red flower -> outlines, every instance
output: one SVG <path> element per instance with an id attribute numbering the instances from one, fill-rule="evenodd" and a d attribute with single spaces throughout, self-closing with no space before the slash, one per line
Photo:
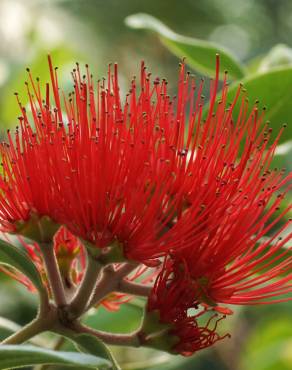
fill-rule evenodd
<path id="1" fill-rule="evenodd" d="M 185 356 L 189 356 L 198 351 L 213 345 L 218 341 L 230 335 L 228 334 L 221 336 L 216 332 L 218 323 L 226 316 L 218 317 L 217 313 L 212 312 L 212 308 L 208 308 L 206 305 L 200 306 L 194 291 L 192 288 L 191 280 L 184 269 L 176 266 L 169 262 L 164 267 L 157 279 L 148 300 L 147 307 L 147 314 L 158 312 L 159 319 L 159 323 L 164 324 L 169 328 L 163 335 L 176 338 L 170 350 L 175 353 L 179 353 Z"/>
<path id="2" fill-rule="evenodd" d="M 83 245 L 100 248 L 105 252 L 112 247 L 121 247 L 123 257 L 154 266 L 164 258 L 165 262 L 151 292 L 147 306 L 148 316 L 157 315 L 163 330 L 154 337 L 146 333 L 145 342 L 156 340 L 166 332 L 171 339 L 171 351 L 187 355 L 210 346 L 222 338 L 217 332 L 217 322 L 232 311 L 220 304 L 251 304 L 283 301 L 291 299 L 292 285 L 292 247 L 286 247 L 292 233 L 285 233 L 290 223 L 282 221 L 292 207 L 280 210 L 282 200 L 291 187 L 292 173 L 285 177 L 283 171 L 271 170 L 271 163 L 282 128 L 275 141 L 271 143 L 271 131 L 256 104 L 249 114 L 245 95 L 240 88 L 229 106 L 226 78 L 223 84 L 220 101 L 216 101 L 218 87 L 219 61 L 217 57 L 216 79 L 211 82 L 210 101 L 207 112 L 203 112 L 202 82 L 198 88 L 182 63 L 177 97 L 172 99 L 167 95 L 167 81 L 155 79 L 153 85 L 142 63 L 140 85 L 133 78 L 130 91 L 123 104 L 119 91 L 117 66 L 109 67 L 108 80 L 103 80 L 95 86 L 87 66 L 85 76 L 81 76 L 79 66 L 73 71 L 74 91 L 68 98 L 61 98 L 56 73 L 49 58 L 51 85 L 47 84 L 44 99 L 39 83 L 35 83 L 30 75 L 29 99 L 31 112 L 27 112 L 19 101 L 21 111 L 20 124 L 13 139 L 8 131 L 8 142 L 1 145 L 3 172 L 0 178 L 0 223 L 3 230 L 29 236 L 40 242 L 51 240 L 58 225 L 65 225 L 54 239 L 57 258 L 65 284 L 78 284 L 84 272 Z M 108 296 L 102 303 L 113 310 L 129 298 L 122 295 Z M 41 272 L 43 267 L 37 243 L 28 249 Z M 236 104 L 240 104 L 239 115 L 233 120 L 233 111 Z M 274 235 L 262 238 L 275 230 Z"/>
<path id="3" fill-rule="evenodd" d="M 122 108 L 120 100 L 116 65 L 113 76 L 109 70 L 108 84 L 98 83 L 96 97 L 92 78 L 87 69 L 87 80 L 80 76 L 79 68 L 73 72 L 75 92 L 64 103 L 66 114 L 62 111 L 56 75 L 49 59 L 55 107 L 51 105 L 50 89 L 48 84 L 44 100 L 41 95 L 39 86 L 31 80 L 34 98 L 28 88 L 33 121 L 31 125 L 29 116 L 21 105 L 20 127 L 16 132 L 14 141 L 8 131 L 9 144 L 2 144 L 1 151 L 3 162 L 3 175 L 0 181 L 0 215 L 2 228 L 6 231 L 18 232 L 35 214 L 37 217 L 48 216 L 56 222 L 65 225 L 73 233 L 101 247 L 122 243 L 126 255 L 140 259 L 151 258 L 153 253 L 147 253 L 147 240 L 155 234 L 164 211 L 162 207 L 172 181 L 169 164 L 162 161 L 159 144 L 163 135 L 156 125 L 157 108 L 149 101 L 157 88 L 152 89 L 142 66 L 143 91 L 140 97 L 137 96 L 135 79 L 133 80 L 130 94 Z M 140 256 L 133 253 L 133 248 L 143 244 L 146 254 Z M 157 255 L 161 255 L 161 251 L 157 250 Z"/>
<path id="4" fill-rule="evenodd" d="M 135 78 L 123 105 L 119 92 L 117 66 L 109 67 L 108 80 L 99 81 L 96 88 L 87 67 L 86 76 L 81 76 L 79 65 L 73 73 L 74 90 L 62 106 L 56 74 L 49 59 L 51 73 L 52 87 L 47 84 L 45 97 L 41 97 L 40 88 L 30 76 L 33 94 L 28 89 L 32 119 L 21 105 L 20 127 L 13 141 L 9 133 L 9 144 L 2 144 L 3 176 L 0 181 L 0 223 L 5 230 L 19 232 L 19 221 L 29 221 L 33 215 L 48 216 L 57 223 L 65 225 L 74 234 L 100 247 L 120 245 L 126 257 L 146 263 L 170 253 L 174 258 L 183 259 L 188 255 L 190 261 L 196 261 L 195 279 L 211 282 L 228 270 L 228 284 L 232 285 L 233 277 L 231 273 L 247 262 L 250 269 L 256 270 L 257 263 L 262 265 L 264 255 L 277 261 L 278 244 L 265 253 L 268 242 L 254 252 L 255 243 L 289 212 L 285 210 L 278 216 L 274 216 L 286 191 L 283 187 L 292 176 L 284 177 L 281 171 L 269 171 L 277 140 L 269 146 L 270 131 L 256 105 L 248 115 L 244 94 L 241 103 L 240 114 L 235 122 L 232 117 L 234 106 L 240 98 L 240 87 L 235 98 L 227 109 L 227 84 L 225 80 L 220 102 L 216 105 L 216 95 L 218 87 L 219 60 L 217 64 L 216 79 L 212 82 L 209 108 L 204 120 L 203 110 L 202 83 L 198 87 L 197 96 L 195 83 L 182 63 L 177 98 L 171 99 L 167 93 L 167 81 L 156 79 L 151 85 L 150 76 L 142 65 L 139 91 Z M 291 258 L 266 271 L 265 277 L 274 278 L 284 269 L 288 271 L 291 266 Z M 273 292 L 280 293 L 285 280 L 281 280 L 278 287 L 269 285 Z M 275 201 L 273 197 L 280 189 L 282 193 Z M 216 284 L 225 284 L 222 277 Z M 249 276 L 246 268 L 243 276 Z M 267 211 L 267 203 L 272 205 Z"/>

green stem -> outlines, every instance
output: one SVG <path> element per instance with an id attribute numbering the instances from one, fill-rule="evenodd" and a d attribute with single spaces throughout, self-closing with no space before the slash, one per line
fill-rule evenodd
<path id="1" fill-rule="evenodd" d="M 75 296 L 74 296 L 70 305 L 70 312 L 72 316 L 72 319 L 78 318 L 84 311 L 92 295 L 98 279 L 102 266 L 99 262 L 97 262 L 88 252 L 87 257 L 87 266 L 85 274 Z"/>
<path id="2" fill-rule="evenodd" d="M 64 288 L 58 264 L 53 246 L 51 243 L 42 243 L 40 245 L 44 261 L 45 266 L 53 297 L 55 302 L 58 307 L 63 307 L 67 305 L 67 302 Z"/>
<path id="3" fill-rule="evenodd" d="M 118 289 L 119 292 L 125 293 L 138 296 L 147 297 L 148 297 L 152 289 L 152 286 L 135 283 L 128 281 L 123 280 L 123 281 L 120 282 Z"/>
<path id="4" fill-rule="evenodd" d="M 96 330 L 86 326 L 80 323 L 76 323 L 74 326 L 74 333 L 83 334 L 88 334 L 93 336 L 101 340 L 107 344 L 112 345 L 129 346 L 134 347 L 138 347 L 142 344 L 140 344 L 139 335 L 139 331 L 136 331 L 129 334 L 122 334 L 112 333 Z M 73 333 L 72 339 L 74 340 L 74 335 Z"/>
<path id="5" fill-rule="evenodd" d="M 1 344 L 20 344 L 28 340 L 36 335 L 48 330 L 51 329 L 56 321 L 57 317 L 56 315 L 56 311 L 50 311 L 52 312 L 48 312 L 46 316 L 44 317 L 39 316 L 20 330 L 17 332 L 13 334 L 4 340 L 3 340 Z"/>
<path id="6" fill-rule="evenodd" d="M 49 309 L 50 305 L 49 301 L 49 297 L 48 292 L 46 287 L 43 291 L 39 292 L 39 313 L 40 315 L 44 315 Z"/>
<path id="7" fill-rule="evenodd" d="M 91 307 L 96 305 L 110 293 L 119 290 L 119 285 L 122 279 L 125 277 L 137 267 L 137 264 L 131 263 L 124 263 L 118 270 L 114 270 L 113 266 L 111 265 L 106 266 L 102 271 L 102 275 L 96 286 L 95 291 L 91 299 L 86 307 L 86 311 Z"/>

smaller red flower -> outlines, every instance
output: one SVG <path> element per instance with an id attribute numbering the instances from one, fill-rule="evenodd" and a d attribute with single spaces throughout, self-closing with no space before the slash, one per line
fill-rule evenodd
<path id="1" fill-rule="evenodd" d="M 216 332 L 218 323 L 226 316 L 213 312 L 213 308 L 206 305 L 199 305 L 194 293 L 190 276 L 186 275 L 186 270 L 174 265 L 171 261 L 168 261 L 156 280 L 154 287 L 149 297 L 147 308 L 148 313 L 158 312 L 160 323 L 165 324 L 171 327 L 166 333 L 177 338 L 171 350 L 175 353 L 179 353 L 185 356 L 189 356 L 200 350 L 211 346 L 217 342 L 229 336 L 229 334 L 221 336 Z"/>

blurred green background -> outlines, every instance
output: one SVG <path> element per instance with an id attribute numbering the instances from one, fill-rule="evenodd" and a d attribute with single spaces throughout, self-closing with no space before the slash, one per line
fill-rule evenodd
<path id="1" fill-rule="evenodd" d="M 242 63 L 247 78 L 271 72 L 271 78 L 268 84 L 260 82 L 250 83 L 251 98 L 262 98 L 262 104 L 267 104 L 273 113 L 269 117 L 276 128 L 292 119 L 292 13 L 292 0 L 149 0 L 145 1 L 131 0 L 49 0 L 45 1 L 31 0 L 0 0 L 0 113 L 1 133 L 6 128 L 14 126 L 17 122 L 18 110 L 13 93 L 17 90 L 26 102 L 24 84 L 26 78 L 25 67 L 29 65 L 35 76 L 40 76 L 44 82 L 49 78 L 45 55 L 49 52 L 53 55 L 54 63 L 60 67 L 60 79 L 65 88 L 70 86 L 69 72 L 76 61 L 89 63 L 94 74 L 99 77 L 105 74 L 108 62 L 119 62 L 121 88 L 127 90 L 129 77 L 139 72 L 140 61 L 144 59 L 153 74 L 168 78 L 171 91 L 175 92 L 178 64 L 178 58 L 165 47 L 155 33 L 131 28 L 125 24 L 125 18 L 130 15 L 143 12 L 154 16 L 179 34 L 215 43 L 231 52 L 235 59 Z M 292 370 L 292 303 L 284 303 L 276 305 L 236 309 L 234 316 L 229 319 L 227 330 L 233 337 L 188 359 L 147 350 L 114 349 L 124 370 L 152 369 L 173 370 L 183 369 L 213 370 Z M 20 286 L 1 275 L 0 296 L 0 315 L 21 324 L 25 323 L 34 316 L 36 308 L 35 297 Z M 131 330 L 138 325 L 141 308 L 139 303 L 125 306 L 116 315 L 102 310 L 88 317 L 89 322 L 98 328 L 121 331 Z M 291 167 L 291 123 L 290 130 L 286 130 L 281 149 L 277 158 L 277 165 Z M 1 337 L 5 336 L 12 329 L 7 321 L 0 319 Z M 286 74 L 273 75 L 274 68 L 284 68 Z M 191 70 L 198 74 L 204 74 L 200 68 Z M 193 58 L 199 60 L 202 56 L 195 52 Z"/>

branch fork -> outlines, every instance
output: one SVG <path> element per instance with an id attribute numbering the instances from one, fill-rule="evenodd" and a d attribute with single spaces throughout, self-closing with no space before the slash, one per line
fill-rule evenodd
<path id="1" fill-rule="evenodd" d="M 74 340 L 74 335 L 84 333 L 94 336 L 109 344 L 132 346 L 136 347 L 141 345 L 139 330 L 130 334 L 114 334 L 92 329 L 84 325 L 79 321 L 81 316 L 91 308 L 99 303 L 108 295 L 113 292 L 122 292 L 133 295 L 137 295 L 147 297 L 152 287 L 130 282 L 125 279 L 131 272 L 137 268 L 137 264 L 130 262 L 126 262 L 116 269 L 113 264 L 102 265 L 99 260 L 95 258 L 89 253 L 87 255 L 87 267 L 82 280 L 75 292 L 69 291 L 64 285 L 53 246 L 49 243 L 42 243 L 40 246 L 42 253 L 52 298 L 51 302 L 47 299 L 41 299 L 40 305 L 40 309 L 36 318 L 18 332 L 5 339 L 1 344 L 20 344 L 45 331 L 51 331 Z"/>

